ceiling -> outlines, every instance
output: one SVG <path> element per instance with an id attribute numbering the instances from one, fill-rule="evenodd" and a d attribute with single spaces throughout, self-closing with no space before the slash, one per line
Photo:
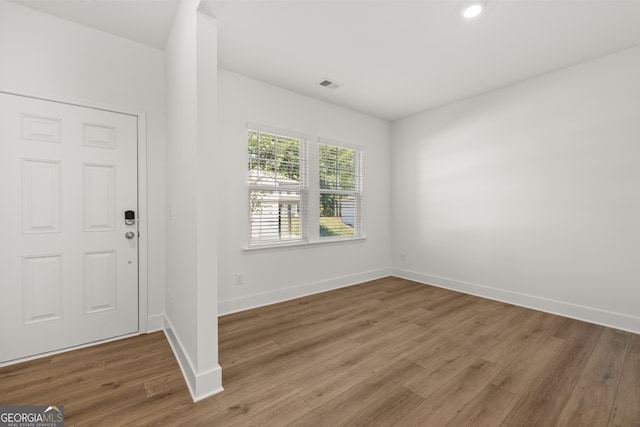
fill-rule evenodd
<path id="1" fill-rule="evenodd" d="M 180 2 L 179 0 L 10 0 L 13 2 L 65 19 L 129 39 L 163 50 Z"/>
<path id="2" fill-rule="evenodd" d="M 387 120 L 393 120 L 634 46 L 640 45 L 640 0 L 486 0 L 485 13 L 471 20 L 462 19 L 461 11 L 466 2 L 462 0 L 294 0 L 276 1 L 206 0 L 218 17 L 219 45 L 219 65 L 223 68 L 284 88 Z M 179 0 L 14 0 L 14 2 L 158 48 L 164 47 Z M 342 84 L 338 89 L 328 89 L 317 84 L 325 78 Z"/>

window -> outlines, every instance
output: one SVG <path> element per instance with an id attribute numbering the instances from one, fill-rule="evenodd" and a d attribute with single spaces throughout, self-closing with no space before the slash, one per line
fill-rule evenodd
<path id="1" fill-rule="evenodd" d="M 306 218 L 307 202 L 306 173 L 306 140 L 302 137 L 280 134 L 269 130 L 248 129 L 248 173 L 250 220 L 250 244 L 272 243 L 287 241 L 301 241 L 306 239 Z"/>
<path id="2" fill-rule="evenodd" d="M 321 238 L 330 237 L 354 237 L 360 235 L 361 187 L 361 151 L 337 146 L 322 142 L 319 146 L 319 181 L 320 215 L 319 234 Z"/>
<path id="3" fill-rule="evenodd" d="M 247 132 L 248 150 L 248 167 L 247 171 L 249 218 L 249 247 L 256 248 L 306 243 L 316 243 L 342 239 L 356 239 L 362 237 L 361 211 L 362 187 L 362 152 L 341 143 L 320 139 L 312 141 L 309 137 L 292 132 L 276 130 L 258 125 L 249 125 Z M 307 177 L 310 169 L 317 178 L 312 180 Z"/>

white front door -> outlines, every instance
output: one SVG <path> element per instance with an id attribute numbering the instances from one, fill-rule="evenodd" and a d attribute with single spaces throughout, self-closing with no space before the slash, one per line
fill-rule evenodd
<path id="1" fill-rule="evenodd" d="M 138 328 L 138 239 L 137 216 L 137 117 L 129 115 L 26 97 L 0 93 L 0 363 L 137 332 Z M 136 221 L 125 225 L 125 211 L 135 211 Z"/>

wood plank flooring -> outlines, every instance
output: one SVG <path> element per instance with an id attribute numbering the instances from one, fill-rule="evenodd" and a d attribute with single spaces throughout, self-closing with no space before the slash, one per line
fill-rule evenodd
<path id="1" fill-rule="evenodd" d="M 65 407 L 66 426 L 121 425 L 204 426 L 334 426 L 350 425 L 413 426 L 640 426 L 640 336 L 629 333 L 391 277 L 219 318 L 219 346 L 225 392 L 194 404 L 163 333 L 154 333 L 52 356 L 0 369 L 0 405 L 61 405 Z"/>

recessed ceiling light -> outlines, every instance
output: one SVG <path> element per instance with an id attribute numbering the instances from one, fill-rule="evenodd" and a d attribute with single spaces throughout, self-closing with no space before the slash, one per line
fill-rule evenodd
<path id="1" fill-rule="evenodd" d="M 474 3 L 467 6 L 463 9 L 462 13 L 465 18 L 470 19 L 475 17 L 479 15 L 482 11 L 484 7 L 485 6 L 481 3 Z"/>

